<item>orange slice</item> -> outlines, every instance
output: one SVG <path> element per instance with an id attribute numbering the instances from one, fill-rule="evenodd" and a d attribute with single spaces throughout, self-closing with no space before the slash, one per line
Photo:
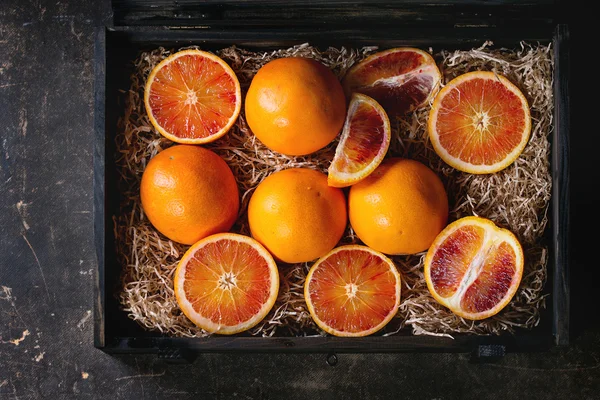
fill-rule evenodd
<path id="1" fill-rule="evenodd" d="M 508 304 L 517 290 L 522 277 L 524 260 L 522 248 L 516 237 L 509 230 L 498 228 L 492 221 L 478 217 L 466 217 L 449 224 L 437 237 L 426 255 L 424 273 L 428 289 L 436 300 L 457 315 L 470 320 L 478 320 L 490 317 L 496 314 Z"/>
<path id="2" fill-rule="evenodd" d="M 435 62 L 431 55 L 419 49 L 413 48 L 395 48 L 373 54 L 350 69 L 342 81 L 348 99 L 352 92 L 359 92 L 367 95 L 379 102 L 390 116 L 401 116 L 427 103 L 438 86 L 441 78 L 441 74 Z"/>
<path id="3" fill-rule="evenodd" d="M 326 332 L 335 336 L 354 337 L 366 336 L 381 330 L 396 314 L 400 303 L 401 277 L 392 261 L 382 254 L 365 246 L 355 245 L 337 247 L 316 262 L 307 275 L 304 290 L 304 295 L 310 314 L 317 325 Z"/>
<path id="4" fill-rule="evenodd" d="M 233 70 L 220 58 L 210 53 L 198 50 L 184 50 L 171 55 L 159 63 L 151 72 L 147 80 L 144 99 L 147 112 L 152 125 L 163 135 L 174 142 L 192 144 L 199 144 L 211 142 L 223 136 L 235 122 L 240 112 L 242 102 L 240 84 Z"/>
<path id="5" fill-rule="evenodd" d="M 528 103 L 521 91 L 505 77 L 491 72 L 477 71 L 464 74 L 450 81 L 436 96 L 429 115 L 428 126 L 429 136 L 436 153 L 449 165 L 461 171 L 476 174 L 494 173 L 507 167 L 520 155 L 529 139 L 531 128 L 531 119 Z"/>
<path id="6" fill-rule="evenodd" d="M 220 233 L 201 240 L 192 246 L 184 255 L 177 267 L 174 282 L 175 295 L 180 308 L 183 312 L 194 324 L 210 333 L 233 334 L 246 330 L 254 326 L 266 316 L 273 306 L 278 295 L 279 277 L 276 263 L 266 249 L 252 238 L 238 234 Z"/>
<path id="7" fill-rule="evenodd" d="M 328 171 L 328 185 L 336 187 L 346 187 L 361 181 L 377 168 L 382 161 L 389 147 L 391 134 L 389 118 L 384 110 L 374 99 L 362 94 L 353 93 L 339 143 L 334 157 Z"/>

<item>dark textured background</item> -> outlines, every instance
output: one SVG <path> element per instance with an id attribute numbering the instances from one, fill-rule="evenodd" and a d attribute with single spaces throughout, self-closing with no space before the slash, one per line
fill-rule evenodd
<path id="1" fill-rule="evenodd" d="M 200 355 L 193 365 L 168 365 L 152 356 L 109 356 L 93 347 L 93 282 L 96 266 L 92 235 L 93 28 L 108 21 L 106 2 L 82 1 L 38 1 L 0 0 L 0 288 L 0 399 L 77 398 L 192 398 L 243 399 L 358 398 L 371 399 L 397 397 L 415 399 L 508 398 L 542 399 L 553 398 L 600 399 L 600 330 L 596 279 L 599 259 L 589 253 L 598 248 L 597 237 L 598 177 L 594 147 L 598 130 L 595 103 L 577 95 L 595 79 L 593 64 L 572 46 L 573 88 L 572 175 L 572 338 L 570 346 L 536 354 L 510 354 L 492 364 L 473 364 L 468 354 L 342 354 L 336 367 L 327 366 L 324 355 L 282 354 Z M 582 39 L 574 25 L 574 44 Z"/>

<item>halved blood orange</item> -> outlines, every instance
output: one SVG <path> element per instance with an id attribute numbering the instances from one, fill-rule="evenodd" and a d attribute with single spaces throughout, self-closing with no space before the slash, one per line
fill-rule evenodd
<path id="1" fill-rule="evenodd" d="M 448 83 L 436 96 L 429 115 L 428 126 L 429 136 L 436 153 L 449 165 L 461 171 L 476 174 L 494 173 L 507 167 L 520 155 L 529 139 L 531 128 L 531 119 L 528 103 L 521 91 L 506 78 L 493 72 L 477 71 L 461 75 Z"/>
<path id="2" fill-rule="evenodd" d="M 335 336 L 354 337 L 366 336 L 381 330 L 396 314 L 400 303 L 401 277 L 392 261 L 384 255 L 365 246 L 355 245 L 339 246 L 317 261 L 312 267 L 307 276 L 304 289 L 304 295 L 310 313 L 315 323 L 326 332 Z"/>
<path id="3" fill-rule="evenodd" d="M 351 99 L 341 137 L 334 157 L 328 171 L 328 186 L 343 187 L 352 185 L 367 177 L 382 161 L 389 147 L 391 134 L 389 119 L 384 109 L 374 99 L 362 94 L 354 93 Z"/>
<path id="4" fill-rule="evenodd" d="M 438 87 L 441 78 L 441 74 L 434 60 L 431 55 L 419 49 L 413 48 L 394 48 L 373 54 L 350 69 L 342 81 L 348 99 L 353 92 L 359 92 L 367 95 L 379 102 L 390 116 L 401 116 L 419 107 L 427 102 Z"/>
<path id="5" fill-rule="evenodd" d="M 492 221 L 478 217 L 465 217 L 448 225 L 437 237 L 426 255 L 424 273 L 428 289 L 436 300 L 457 315 L 470 320 L 478 320 L 490 317 L 496 314 L 508 304 L 516 292 L 522 277 L 524 260 L 522 248 L 516 237 L 510 231 L 497 227 Z"/>
<path id="6" fill-rule="evenodd" d="M 184 255 L 177 267 L 174 282 L 175 295 L 180 309 L 194 324 L 210 333 L 232 334 L 246 330 L 256 325 L 266 316 L 273 306 L 277 297 L 279 288 L 279 278 L 277 266 L 273 258 L 265 248 L 252 238 L 238 234 L 220 233 L 201 240 L 192 246 Z"/>
<path id="7" fill-rule="evenodd" d="M 178 143 L 199 144 L 213 141 L 223 136 L 235 122 L 240 112 L 242 102 L 240 84 L 233 70 L 220 58 L 210 53 L 198 50 L 183 50 L 171 55 L 159 63 L 151 72 L 146 83 L 144 101 L 149 118 L 154 127 L 167 138 Z"/>

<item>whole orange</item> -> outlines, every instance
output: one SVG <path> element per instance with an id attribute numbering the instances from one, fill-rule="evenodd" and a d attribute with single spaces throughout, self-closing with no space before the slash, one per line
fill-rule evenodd
<path id="1" fill-rule="evenodd" d="M 239 209 L 239 194 L 234 175 L 224 160 L 215 153 L 202 147 L 190 145 L 176 145 L 157 154 L 148 164 L 143 174 L 141 184 L 141 201 L 145 213 L 154 227 L 171 240 L 185 244 L 192 244 L 209 235 L 228 231 L 236 220 Z"/>
<path id="2" fill-rule="evenodd" d="M 347 210 L 345 197 L 342 190 L 327 186 L 327 175 L 314 170 L 303 168 L 293 168 L 274 173 L 261 182 L 251 197 L 248 208 L 248 218 L 252 236 L 267 248 L 279 260 L 288 263 L 308 262 L 326 254 L 334 248 L 341 238 L 347 225 Z"/>
<path id="3" fill-rule="evenodd" d="M 245 113 L 247 122 L 251 130 L 262 143 L 272 150 L 288 155 L 306 155 L 322 148 L 333 141 L 343 126 L 346 112 L 345 96 L 341 84 L 331 70 L 319 62 L 311 59 L 291 57 L 273 60 L 264 65 L 253 78 L 245 99 Z"/>
<path id="4" fill-rule="evenodd" d="M 399 158 L 392 158 L 384 161 L 370 176 L 351 187 L 348 201 L 350 224 L 359 238 L 367 245 L 375 250 L 391 255 L 406 254 L 413 254 L 427 250 L 437 236 L 447 224 L 448 214 L 448 198 L 442 181 L 432 170 L 423 164 L 414 160 Z"/>

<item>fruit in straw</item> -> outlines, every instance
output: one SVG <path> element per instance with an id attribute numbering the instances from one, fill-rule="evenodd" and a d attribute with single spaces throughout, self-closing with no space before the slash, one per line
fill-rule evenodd
<path id="1" fill-rule="evenodd" d="M 189 145 L 175 145 L 157 154 L 148 164 L 143 174 L 140 187 L 142 204 L 145 215 L 156 229 L 173 241 L 190 245 L 209 235 L 229 230 L 237 218 L 239 207 L 239 193 L 234 175 L 224 160 L 215 153 L 202 147 Z"/>
<path id="2" fill-rule="evenodd" d="M 174 292 L 180 309 L 194 324 L 210 333 L 232 334 L 249 329 L 264 319 L 273 306 L 278 295 L 279 279 L 277 266 L 273 258 L 265 248 L 252 238 L 238 234 L 222 233 L 204 238 L 192 246 L 185 254 L 179 263 L 174 277 Z"/>
<path id="3" fill-rule="evenodd" d="M 437 154 L 449 165 L 461 171 L 476 174 L 494 173 L 505 168 L 514 162 L 522 152 L 530 137 L 531 121 L 529 107 L 526 99 L 520 90 L 506 78 L 493 72 L 477 71 L 461 75 L 451 81 L 439 92 L 434 101 L 428 118 L 428 131 L 431 142 Z"/>
<path id="4" fill-rule="evenodd" d="M 370 335 L 382 329 L 396 314 L 400 303 L 401 287 L 401 277 L 392 261 L 382 254 L 366 246 L 348 245 L 336 248 L 318 260 L 312 267 L 307 276 L 304 289 L 304 294 L 308 309 L 315 323 L 327 333 L 337 336 L 357 337 Z"/>
<path id="5" fill-rule="evenodd" d="M 329 68 L 313 59 L 290 57 L 273 60 L 262 66 L 252 80 L 245 99 L 245 113 L 247 122 L 251 130 L 262 143 L 270 149 L 283 154 L 297 156 L 312 153 L 331 143 L 343 127 L 346 110 L 346 105 L 343 90 L 337 78 Z"/>
<path id="6" fill-rule="evenodd" d="M 363 243 L 376 250 L 388 254 L 414 254 L 427 250 L 435 238 L 446 225 L 448 216 L 448 199 L 443 183 L 433 171 L 423 164 L 413 160 L 401 158 L 391 158 L 386 160 L 370 175 L 350 188 L 348 202 L 350 223 L 354 231 Z"/>
<path id="7" fill-rule="evenodd" d="M 390 117 L 395 116 L 402 116 L 409 112 L 414 110 L 427 103 L 431 96 L 437 89 L 441 78 L 441 74 L 433 58 L 427 53 L 419 49 L 403 47 L 391 49 L 375 53 L 351 68 L 343 79 L 343 85 L 347 96 L 354 92 L 363 93 L 373 98 L 382 105 Z"/>
<path id="8" fill-rule="evenodd" d="M 356 183 L 372 173 L 381 162 L 386 154 L 390 144 L 391 130 L 388 116 L 381 106 L 373 98 L 355 92 L 352 96 L 340 140 L 333 160 L 328 171 L 328 185 L 336 187 L 345 187 Z"/>
<path id="9" fill-rule="evenodd" d="M 287 263 L 294 263 L 311 261 L 324 255 L 332 249 L 341 238 L 347 225 L 347 213 L 346 200 L 342 191 L 327 185 L 327 177 L 322 173 L 311 169 L 301 168 L 292 168 L 274 173 L 260 183 L 251 197 L 248 208 L 248 219 L 252 236 L 265 246 L 277 259 Z"/>
<path id="10" fill-rule="evenodd" d="M 523 251 L 517 238 L 508 230 L 499 228 L 490 220 L 478 217 L 465 217 L 450 224 L 440 233 L 428 251 L 425 261 L 424 273 L 428 288 L 435 299 L 457 315 L 467 319 L 478 320 L 490 317 L 496 314 L 508 304 L 517 290 L 523 273 Z"/>
<path id="11" fill-rule="evenodd" d="M 144 102 L 150 121 L 157 131 L 169 139 L 178 143 L 197 144 L 211 142 L 223 136 L 235 122 L 240 112 L 242 101 L 240 85 L 235 73 L 222 59 L 210 53 L 198 50 L 184 50 L 173 54 L 156 65 L 149 75 L 145 88 Z"/>

